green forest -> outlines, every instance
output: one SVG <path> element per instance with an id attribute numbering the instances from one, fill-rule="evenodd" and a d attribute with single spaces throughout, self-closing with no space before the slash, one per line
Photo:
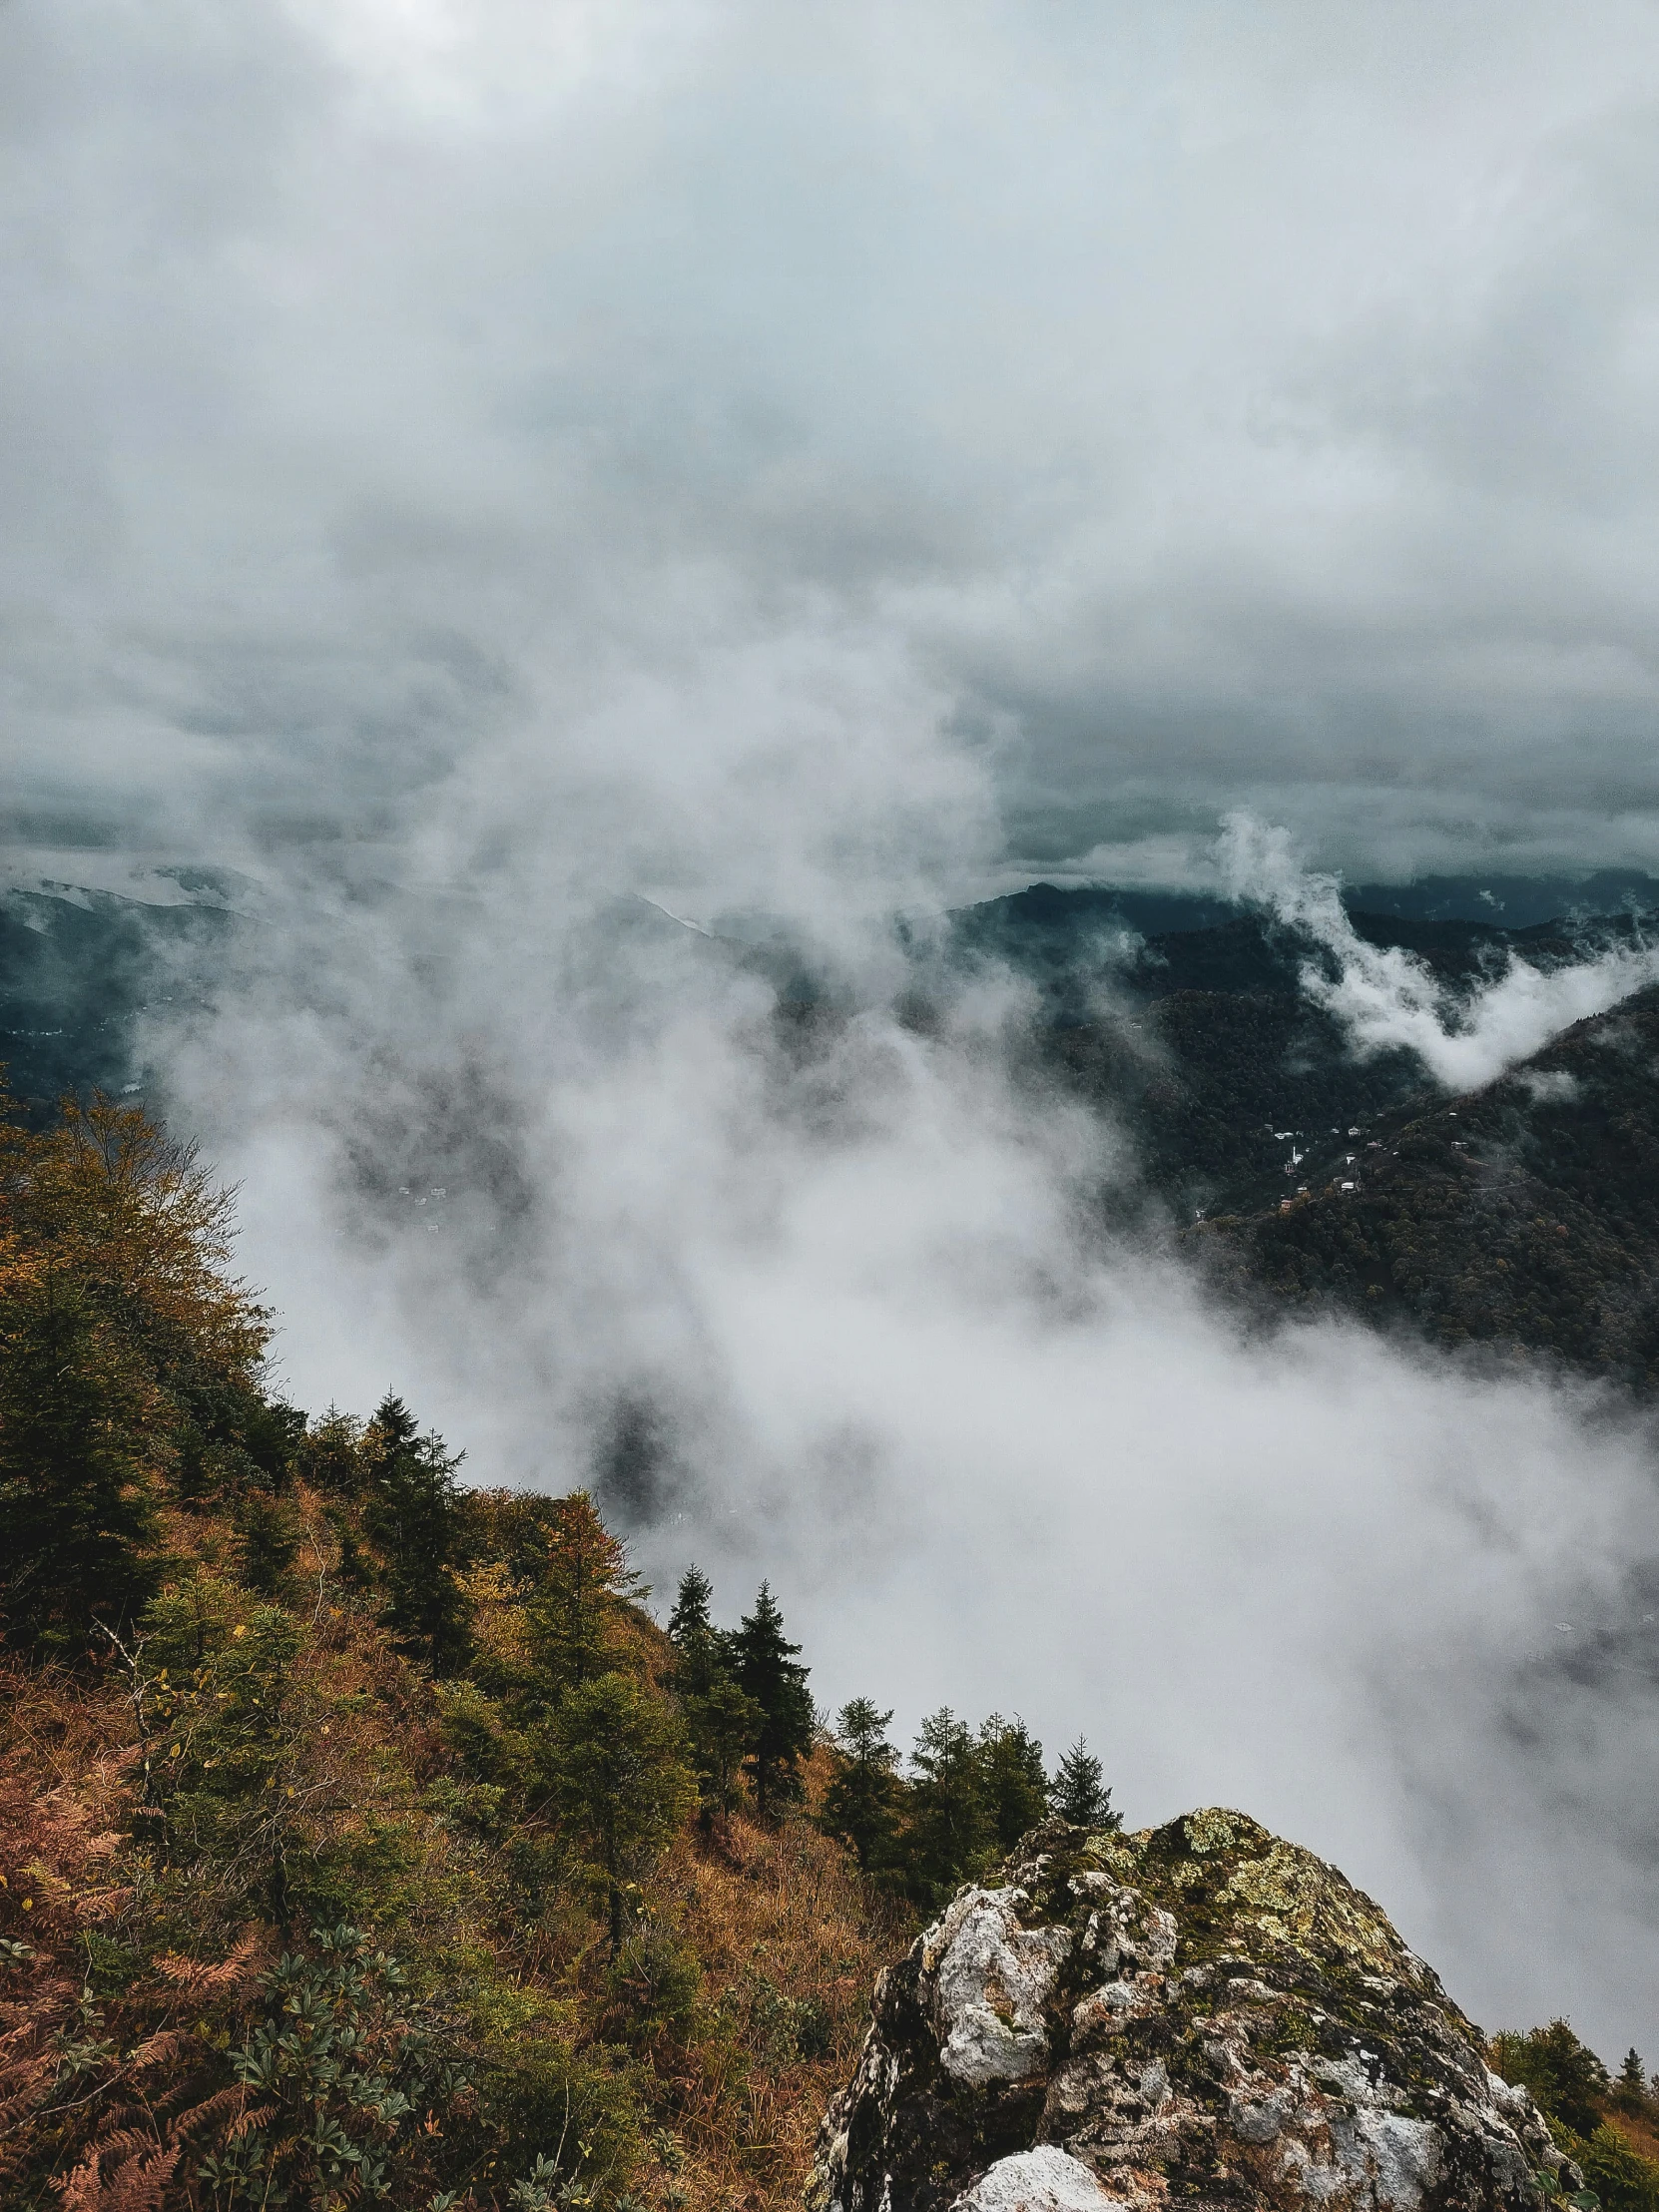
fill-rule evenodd
<path id="1" fill-rule="evenodd" d="M 1118 1825 L 1100 1762 L 1081 1741 L 1052 1764 L 1019 1718 L 930 1715 L 902 1757 L 876 1697 L 818 1712 L 808 1666 L 767 1581 L 721 1626 L 712 1582 L 694 1565 L 655 1603 L 590 1496 L 470 1487 L 459 1455 L 394 1394 L 367 1414 L 299 1412 L 268 1387 L 274 1317 L 233 1270 L 233 1204 L 197 1157 L 139 1110 L 95 1096 L 43 1127 L 0 1121 L 0 1613 L 7 1698 L 0 1754 L 0 2192 L 22 2212 L 383 2204 L 446 2211 L 773 2206 L 798 2202 L 820 2114 L 854 2062 L 875 1974 L 952 1896 L 1051 1812 L 1090 1828 Z M 1615 2081 L 1562 2023 L 1492 2043 L 1493 2064 L 1532 2086 L 1610 2212 L 1659 2207 L 1653 2098 L 1635 2052 Z"/>

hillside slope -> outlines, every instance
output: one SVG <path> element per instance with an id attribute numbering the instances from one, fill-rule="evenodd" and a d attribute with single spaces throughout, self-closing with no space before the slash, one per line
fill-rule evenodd
<path id="1" fill-rule="evenodd" d="M 1582 1371 L 1650 1392 L 1659 1386 L 1659 994 L 1656 988 L 1574 1027 L 1490 1087 L 1461 1097 L 1416 1102 L 1367 1121 L 1364 1137 L 1313 1145 L 1301 1173 L 1308 1194 L 1203 1222 L 1183 1235 L 1225 1281 L 1259 1288 L 1296 1309 L 1325 1305 L 1423 1332 L 1441 1344 L 1549 1354 Z"/>

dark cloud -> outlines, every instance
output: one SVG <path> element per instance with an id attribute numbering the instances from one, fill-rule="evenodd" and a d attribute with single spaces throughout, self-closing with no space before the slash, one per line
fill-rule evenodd
<path id="1" fill-rule="evenodd" d="M 806 636 L 857 665 L 875 651 L 931 699 L 938 745 L 987 775 L 1012 850 L 1046 861 L 1209 828 L 1233 804 L 1270 811 L 1361 871 L 1468 859 L 1651 860 L 1659 834 L 1653 768 L 1655 155 L 1659 35 L 1647 10 L 1609 5 L 1593 38 L 1548 8 L 1363 11 L 943 8 L 781 16 L 760 6 L 267 5 L 212 20 L 190 5 L 4 14 L 6 551 L 0 562 L 9 715 L 29 806 L 106 817 L 192 803 L 221 838 L 242 823 L 376 825 L 508 727 L 549 736 L 641 669 L 674 694 L 690 655 L 745 657 Z"/>

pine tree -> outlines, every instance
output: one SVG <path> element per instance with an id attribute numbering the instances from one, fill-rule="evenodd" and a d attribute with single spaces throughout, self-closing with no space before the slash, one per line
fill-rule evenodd
<path id="1" fill-rule="evenodd" d="M 695 1564 L 688 1567 L 681 1580 L 666 1630 L 676 1650 L 675 1687 L 684 1698 L 706 1696 L 719 1678 L 729 1676 L 723 1638 L 710 1618 L 713 1588 L 709 1578 Z"/>
<path id="2" fill-rule="evenodd" d="M 876 1875 L 892 1867 L 897 1830 L 898 1779 L 895 1771 L 897 1754 L 884 1733 L 893 1713 L 879 1711 L 871 1700 L 860 1698 L 849 1701 L 837 1715 L 833 1776 L 826 1795 L 821 1826 L 850 1846 L 864 1875 Z"/>
<path id="3" fill-rule="evenodd" d="M 767 1582 L 762 1583 L 753 1613 L 745 1617 L 729 1644 L 732 1674 L 740 1690 L 758 1706 L 761 1717 L 749 1750 L 747 1768 L 754 1786 L 757 1814 L 764 1820 L 803 1795 L 798 1762 L 811 1746 L 815 1712 L 806 1686 L 809 1670 L 797 1661 L 801 1646 L 785 1639 L 782 1614 Z"/>
<path id="4" fill-rule="evenodd" d="M 276 1596 L 298 1551 L 302 1531 L 298 1513 L 290 1503 L 255 1488 L 243 1497 L 234 1516 L 238 1539 L 237 1552 L 240 1578 L 248 1588 L 263 1596 Z"/>
<path id="5" fill-rule="evenodd" d="M 931 1912 L 946 1902 L 962 1881 L 982 1871 L 994 1849 L 994 1833 L 983 1797 L 978 1747 L 970 1730 L 945 1706 L 922 1722 L 910 1760 L 915 1772 L 907 1797 L 907 1819 L 903 1835 L 907 1890 L 918 1905 Z"/>
<path id="6" fill-rule="evenodd" d="M 554 1719 L 550 1766 L 554 1807 L 574 1832 L 603 1887 L 613 1958 L 621 1949 L 624 1936 L 624 1884 L 667 1844 L 691 1807 L 692 1781 L 683 1759 L 683 1737 L 671 1709 L 658 1697 L 619 1674 L 609 1671 L 567 1693 Z"/>
<path id="7" fill-rule="evenodd" d="M 706 1691 L 683 1698 L 682 1703 L 693 1768 L 697 1778 L 705 1828 L 715 1815 L 725 1817 L 732 1811 L 744 1765 L 765 1721 L 760 1705 L 744 1693 L 730 1675 L 720 1671 L 712 1678 Z"/>
<path id="8" fill-rule="evenodd" d="M 380 1621 L 395 1634 L 403 1648 L 441 1674 L 456 1670 L 469 1649 L 467 1602 L 454 1573 L 463 1560 L 463 1515 L 455 1473 L 462 1455 L 449 1456 L 435 1431 L 421 1437 L 415 1419 L 401 1399 L 389 1393 L 375 1412 L 363 1444 L 370 1472 L 365 1526 L 382 1553 L 384 1598 Z"/>
<path id="9" fill-rule="evenodd" d="M 1048 1791 L 1049 1806 L 1055 1815 L 1077 1826 L 1097 1830 L 1121 1830 L 1122 1817 L 1111 1809 L 1111 1788 L 1104 1786 L 1102 1762 L 1088 1752 L 1086 1741 L 1081 1735 L 1062 1759 Z"/>
<path id="10" fill-rule="evenodd" d="M 589 1492 L 577 1491 L 550 1501 L 544 1509 L 545 1548 L 536 1568 L 536 1593 L 528 1607 L 538 1664 L 555 1692 L 579 1687 L 609 1670 L 624 1607 L 649 1593 L 629 1564 L 626 1544 L 606 1527 Z"/>
<path id="11" fill-rule="evenodd" d="M 1644 2063 L 1638 2051 L 1633 2046 L 1628 2049 L 1622 2062 L 1613 2090 L 1613 2099 L 1621 2110 L 1634 2115 L 1643 2112 L 1648 2102 L 1648 2088 Z"/>
<path id="12" fill-rule="evenodd" d="M 94 1620 L 123 1632 L 160 1581 L 157 1510 L 147 1461 L 146 1425 L 157 1413 L 154 1390 L 81 1289 L 58 1275 L 15 1287 L 0 1305 L 0 1512 L 5 1532 L 0 1588 L 6 1640 L 29 1650 L 67 1657 L 82 1651 Z"/>
<path id="13" fill-rule="evenodd" d="M 1504 2079 L 1528 2089 L 1544 2114 L 1586 2138 L 1593 2135 L 1601 2120 L 1601 2105 L 1610 2085 L 1607 2070 L 1597 2055 L 1580 2041 L 1565 2018 L 1556 2018 L 1544 2026 L 1521 2033 L 1499 2032 L 1490 2045 L 1494 2068 Z"/>
<path id="14" fill-rule="evenodd" d="M 1040 1823 L 1047 1812 L 1047 1787 L 1042 1748 L 1016 1716 L 1011 1722 L 994 1713 L 981 1726 L 978 1737 L 982 1795 L 997 1845 L 1004 1854 L 1013 1850 L 1023 1835 Z"/>

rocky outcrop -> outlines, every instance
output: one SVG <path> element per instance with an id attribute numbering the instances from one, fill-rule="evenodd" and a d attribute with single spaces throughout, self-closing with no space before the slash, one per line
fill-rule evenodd
<path id="1" fill-rule="evenodd" d="M 855 2077 L 826 2117 L 809 2202 L 816 2212 L 1085 2212 L 1264 2207 L 1297 2212 L 1520 2212 L 1581 2183 L 1528 2098 L 1488 2071 L 1476 2033 L 1377 1907 L 1331 1867 L 1237 1813 L 1212 1810 L 1130 1837 L 1047 1824 L 1025 1840 L 994 1889 L 969 1888 L 877 1983 L 874 2015 Z"/>

